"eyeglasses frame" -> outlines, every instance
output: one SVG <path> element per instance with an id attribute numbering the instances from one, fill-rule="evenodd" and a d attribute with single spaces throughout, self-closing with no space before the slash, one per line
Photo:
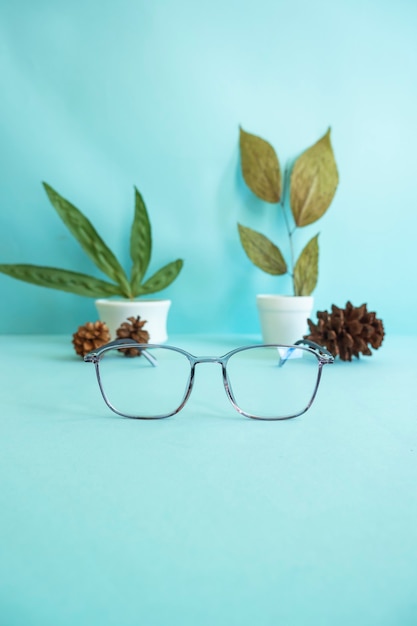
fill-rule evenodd
<path id="1" fill-rule="evenodd" d="M 90 352 L 83 357 L 84 361 L 94 364 L 97 379 L 102 396 L 107 406 L 115 413 L 123 417 L 140 420 L 155 420 L 164 419 L 177 414 L 183 409 L 191 394 L 194 383 L 196 365 L 203 363 L 219 363 L 222 368 L 222 378 L 227 397 L 236 411 L 243 416 L 260 421 L 281 421 L 295 418 L 307 412 L 313 403 L 317 393 L 321 379 L 323 366 L 334 363 L 334 356 L 325 348 L 307 339 L 302 339 L 291 345 L 271 344 L 245 345 L 234 349 L 221 356 L 196 356 L 181 348 L 164 344 L 158 344 L 138 343 L 131 339 L 125 338 L 112 341 Z M 244 411 L 237 404 L 231 387 L 227 371 L 227 364 L 230 358 L 237 353 L 255 348 L 263 348 L 261 347 L 284 348 L 290 350 L 299 347 L 315 356 L 318 362 L 317 378 L 311 399 L 304 409 L 294 414 L 276 417 L 261 417 Z M 188 359 L 190 366 L 190 374 L 187 388 L 180 404 L 175 410 L 167 414 L 152 416 L 136 416 L 125 414 L 114 407 L 107 397 L 102 382 L 99 366 L 101 357 L 107 352 L 116 348 L 120 350 L 131 348 L 138 348 L 141 356 L 145 357 L 152 366 L 157 366 L 157 360 L 148 351 L 149 347 L 153 349 L 159 348 L 168 349 L 184 355 Z M 283 366 L 289 356 L 281 360 L 278 366 Z"/>

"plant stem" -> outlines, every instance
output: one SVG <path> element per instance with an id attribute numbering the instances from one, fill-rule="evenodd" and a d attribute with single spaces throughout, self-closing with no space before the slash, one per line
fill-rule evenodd
<path id="1" fill-rule="evenodd" d="M 293 241 L 293 235 L 295 228 L 291 230 L 287 213 L 286 206 L 286 198 L 288 185 L 289 169 L 287 164 L 284 171 L 283 191 L 280 203 L 283 211 L 284 219 L 287 232 L 289 240 L 290 254 L 290 271 L 288 272 L 291 277 L 293 288 L 293 295 L 296 295 L 295 281 L 294 276 L 295 261 Z"/>

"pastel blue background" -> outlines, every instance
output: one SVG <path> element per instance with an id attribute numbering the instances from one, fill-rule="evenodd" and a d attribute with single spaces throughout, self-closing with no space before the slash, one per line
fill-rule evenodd
<path id="1" fill-rule="evenodd" d="M 389 333 L 415 333 L 415 280 L 417 96 L 417 4 L 413 0 L 381 1 L 229 0 L 98 1 L 2 0 L 0 4 L 0 262 L 29 262 L 90 272 L 92 267 L 52 210 L 40 184 L 44 179 L 85 212 L 108 243 L 128 267 L 127 241 L 133 209 L 133 184 L 142 191 L 150 213 L 154 231 L 153 270 L 179 256 L 185 259 L 184 269 L 177 282 L 160 295 L 173 298 L 170 332 L 258 332 L 255 293 L 288 291 L 288 279 L 268 277 L 252 266 L 242 252 L 235 227 L 238 220 L 270 235 L 278 244 L 280 223 L 273 207 L 260 205 L 245 190 L 239 173 L 238 126 L 265 137 L 274 145 L 283 163 L 316 141 L 330 125 L 341 180 L 334 203 L 321 222 L 300 232 L 299 249 L 319 229 L 321 252 L 319 285 L 315 292 L 315 309 L 329 308 L 332 303 L 366 303 L 382 317 Z M 80 324 L 97 317 L 92 300 L 34 287 L 0 275 L 2 299 L 0 332 L 72 332 Z"/>

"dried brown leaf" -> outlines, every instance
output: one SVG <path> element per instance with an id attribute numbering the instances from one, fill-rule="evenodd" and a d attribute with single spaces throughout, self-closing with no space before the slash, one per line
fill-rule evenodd
<path id="1" fill-rule="evenodd" d="M 304 152 L 296 161 L 291 174 L 290 185 L 290 203 L 296 226 L 305 226 L 318 220 L 328 209 L 333 199 L 339 180 L 337 167 L 330 139 L 330 127 L 326 134 L 318 141 Z"/>
<path id="2" fill-rule="evenodd" d="M 306 244 L 298 259 L 294 269 L 294 283 L 295 295 L 300 296 L 311 295 L 316 286 L 318 278 L 318 259 L 319 255 L 318 238 L 318 234 Z"/>
<path id="3" fill-rule="evenodd" d="M 238 224 L 240 239 L 243 247 L 250 260 L 258 267 L 262 270 L 270 274 L 277 275 L 281 275 L 287 273 L 287 266 L 285 261 L 279 248 L 272 243 L 269 239 L 260 233 L 242 225 Z"/>
<path id="4" fill-rule="evenodd" d="M 275 203 L 279 202 L 281 195 L 282 180 L 280 166 L 278 158 L 274 149 L 267 141 L 255 135 L 245 132 L 241 127 L 240 132 L 240 142 L 241 164 L 243 177 L 247 185 L 256 196 L 263 200 L 271 203 Z"/>

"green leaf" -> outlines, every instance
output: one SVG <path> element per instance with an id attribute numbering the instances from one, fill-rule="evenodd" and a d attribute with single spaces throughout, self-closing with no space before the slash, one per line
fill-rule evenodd
<path id="1" fill-rule="evenodd" d="M 131 289 L 133 293 L 137 293 L 140 289 L 140 285 L 150 262 L 152 245 L 151 226 L 145 203 L 137 188 L 135 186 L 135 209 L 134 220 L 132 225 L 130 241 L 130 253 L 132 261 L 131 284 Z"/>
<path id="2" fill-rule="evenodd" d="M 158 292 L 169 286 L 177 277 L 183 266 L 183 261 L 179 259 L 168 264 L 159 270 L 142 285 L 140 287 L 138 292 L 134 294 L 134 297 L 147 294 Z"/>
<path id="3" fill-rule="evenodd" d="M 40 286 L 51 288 L 68 292 L 83 296 L 94 297 L 107 297 L 117 295 L 123 295 L 119 286 L 95 278 L 87 275 L 57 268 L 23 264 L 2 264 L 0 267 L 0 272 L 13 278 Z"/>
<path id="4" fill-rule="evenodd" d="M 279 248 L 266 237 L 260 233 L 238 223 L 239 236 L 243 247 L 250 260 L 258 267 L 262 270 L 270 274 L 277 275 L 281 275 L 287 273 L 287 266 Z"/>
<path id="5" fill-rule="evenodd" d="M 290 186 L 290 203 L 296 226 L 305 226 L 318 220 L 328 209 L 333 199 L 339 181 L 338 172 L 330 139 L 330 127 L 326 134 L 317 142 L 303 153 L 296 161 L 291 173 Z"/>
<path id="6" fill-rule="evenodd" d="M 73 205 L 47 184 L 43 183 L 45 189 L 51 203 L 67 227 L 80 244 L 85 252 L 100 270 L 102 271 L 114 281 L 120 285 L 120 289 L 125 297 L 130 297 L 131 295 L 129 282 L 123 269 L 114 255 L 101 238 L 89 220 Z"/>
<path id="7" fill-rule="evenodd" d="M 296 296 L 310 295 L 314 290 L 316 286 L 318 278 L 318 260 L 319 256 L 318 235 L 315 235 L 306 245 L 302 251 L 298 259 L 294 269 L 294 288 Z"/>
<path id="8" fill-rule="evenodd" d="M 271 203 L 275 203 L 279 202 L 281 195 L 282 180 L 279 161 L 274 149 L 267 141 L 255 135 L 246 132 L 240 127 L 240 146 L 242 174 L 245 181 L 248 186 L 256 196 L 263 200 Z"/>

